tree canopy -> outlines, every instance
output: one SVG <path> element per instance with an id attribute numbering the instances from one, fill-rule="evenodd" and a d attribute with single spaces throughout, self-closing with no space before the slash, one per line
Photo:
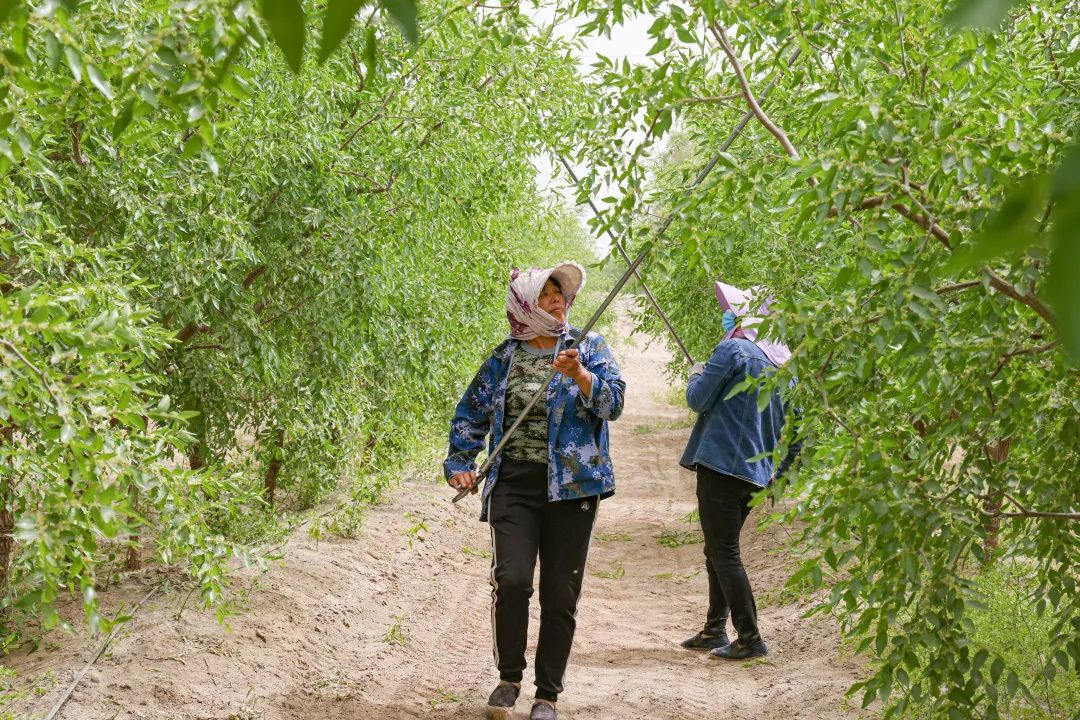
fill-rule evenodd
<path id="1" fill-rule="evenodd" d="M 712 280 L 766 287 L 777 300 L 766 329 L 791 345 L 794 357 L 766 383 L 798 381 L 792 396 L 807 447 L 797 471 L 772 489 L 794 499 L 786 519 L 800 524 L 805 561 L 793 581 L 823 588 L 821 605 L 877 663 L 860 689 L 865 705 L 880 699 L 889 714 L 998 717 L 1034 700 L 1031 683 L 1002 653 L 973 641 L 973 616 L 984 603 L 981 568 L 1005 561 L 1024 569 L 1033 611 L 1053 628 L 1038 671 L 1044 680 L 1080 670 L 1080 590 L 1077 586 L 1080 447 L 1080 5 L 1074 0 L 937 2 L 929 0 L 743 3 L 563 0 L 554 4 L 556 25 L 539 26 L 532 7 L 475 3 L 381 1 L 8 2 L 0 2 L 5 34 L 0 63 L 0 548 L 4 616 L 57 624 L 56 601 L 65 589 L 82 592 L 89 623 L 96 626 L 99 571 L 144 548 L 191 569 L 206 603 L 220 607 L 227 562 L 255 537 L 268 506 L 309 507 L 360 468 L 392 466 L 434 421 L 502 330 L 501 293 L 508 266 L 559 259 L 584 248 L 571 216 L 538 194 L 532 159 L 566 155 L 587 171 L 577 190 L 582 204 L 602 187 L 614 188 L 592 229 L 624 238 L 632 252 L 650 252 L 642 274 L 696 358 L 706 357 L 720 336 Z M 649 59 L 639 63 L 602 57 L 585 79 L 555 27 L 575 24 L 587 39 L 640 14 L 651 18 Z M 645 331 L 664 332 L 644 302 L 636 319 Z M 710 157 L 718 164 L 689 192 Z"/>

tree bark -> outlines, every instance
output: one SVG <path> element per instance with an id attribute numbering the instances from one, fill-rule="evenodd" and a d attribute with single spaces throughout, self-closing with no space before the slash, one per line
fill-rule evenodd
<path id="1" fill-rule="evenodd" d="M 284 429 L 278 429 L 274 443 L 272 456 L 267 468 L 264 481 L 264 492 L 267 503 L 273 508 L 275 500 L 277 481 L 281 466 L 281 461 L 280 457 L 284 439 Z"/>
<path id="2" fill-rule="evenodd" d="M 1004 503 L 1004 492 L 1000 490 L 991 490 L 983 499 L 983 510 L 989 515 L 984 515 L 983 523 L 985 534 L 982 551 L 982 564 L 984 568 L 992 564 L 1000 544 L 1001 511 Z M 991 466 L 1007 461 L 1012 438 L 1007 437 L 985 445 L 986 456 Z"/>
<path id="3" fill-rule="evenodd" d="M 0 484 L 0 596 L 6 589 L 6 584 L 10 562 L 14 546 L 14 539 L 12 535 L 14 527 L 14 516 L 12 510 L 12 495 L 11 478 Z M 0 428 L 0 445 L 10 443 L 15 429 L 13 425 L 8 425 Z"/>

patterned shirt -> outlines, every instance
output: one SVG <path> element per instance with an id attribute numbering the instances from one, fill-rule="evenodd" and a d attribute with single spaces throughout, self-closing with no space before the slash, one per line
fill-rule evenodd
<path id="1" fill-rule="evenodd" d="M 507 380 L 504 432 L 512 426 L 532 398 L 536 395 L 550 371 L 553 355 L 552 350 L 538 350 L 522 342 L 513 354 Z M 548 418 L 546 401 L 542 396 L 532 407 L 522 423 L 509 440 L 503 451 L 506 458 L 521 461 L 528 461 L 546 464 L 548 460 Z"/>
<path id="2" fill-rule="evenodd" d="M 549 417 L 548 448 L 548 500 L 553 501 L 612 495 L 615 488 L 614 470 L 610 459 L 608 422 L 617 419 L 622 411 L 625 385 L 610 349 L 599 334 L 590 332 L 578 344 L 581 364 L 592 374 L 592 389 L 588 397 L 581 394 L 575 382 L 559 373 L 549 385 L 545 403 Z M 521 343 L 511 338 L 500 344 L 484 362 L 457 405 L 450 430 L 448 453 L 443 466 L 446 479 L 460 472 L 477 469 L 476 456 L 486 446 L 489 453 L 499 444 L 504 434 L 507 378 L 511 358 Z M 492 459 L 484 479 L 480 519 L 486 521 L 491 492 L 498 478 L 503 452 Z M 560 337 L 562 347 L 579 332 L 574 330 Z"/>

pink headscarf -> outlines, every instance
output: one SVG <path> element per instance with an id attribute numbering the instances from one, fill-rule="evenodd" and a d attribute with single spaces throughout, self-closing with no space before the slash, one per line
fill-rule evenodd
<path id="1" fill-rule="evenodd" d="M 784 343 L 758 339 L 758 331 L 757 327 L 768 314 L 772 298 L 767 297 L 758 309 L 759 315 L 749 315 L 755 304 L 758 295 L 763 292 L 763 288 L 756 286 L 747 291 L 716 281 L 715 290 L 718 301 L 724 310 L 730 310 L 738 317 L 742 318 L 741 328 L 745 337 L 757 345 L 775 365 L 780 366 L 790 358 L 792 352 Z M 724 339 L 731 339 L 735 329 L 725 334 Z"/>
<path id="2" fill-rule="evenodd" d="M 549 278 L 556 280 L 562 289 L 567 314 L 585 281 L 585 270 L 575 262 L 563 262 L 551 268 L 531 268 L 526 270 L 512 269 L 506 300 L 506 312 L 511 328 L 511 337 L 520 340 L 528 340 L 538 337 L 556 337 L 567 331 L 567 325 L 540 308 L 538 301 L 542 289 Z"/>

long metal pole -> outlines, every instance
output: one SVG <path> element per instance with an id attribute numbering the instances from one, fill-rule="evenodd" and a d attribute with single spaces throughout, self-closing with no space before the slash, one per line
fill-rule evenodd
<path id="1" fill-rule="evenodd" d="M 631 276 L 635 275 L 637 270 L 660 238 L 671 225 L 679 211 L 679 205 L 689 197 L 691 192 L 700 185 L 720 160 L 722 153 L 726 151 L 743 130 L 753 115 L 752 111 L 747 111 L 717 152 L 710 159 L 687 188 L 679 204 L 666 216 L 638 256 L 630 265 L 585 326 L 581 330 L 578 338 L 572 340 L 566 349 L 572 349 L 585 337 Z M 558 372 L 552 367 L 540 388 L 530 400 L 517 419 L 506 432 L 501 440 L 488 456 L 476 473 L 477 483 L 486 475 L 494 461 L 512 435 L 518 428 L 540 397 L 546 393 L 547 386 Z M 460 491 L 453 499 L 454 504 L 472 492 L 474 488 L 467 488 Z M 788 65 L 792 64 L 799 56 L 801 49 L 796 49 L 789 58 Z M 763 99 L 772 90 L 776 83 L 774 78 L 762 95 Z"/>

